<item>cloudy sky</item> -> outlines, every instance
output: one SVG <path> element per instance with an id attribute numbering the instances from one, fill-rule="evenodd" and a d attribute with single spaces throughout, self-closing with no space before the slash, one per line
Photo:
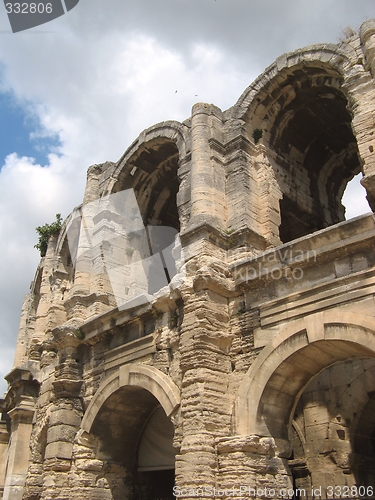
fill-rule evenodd
<path id="1" fill-rule="evenodd" d="M 16 34 L 12 34 L 3 3 L 0 7 L 0 235 L 1 242 L 0 321 L 0 394 L 7 388 L 2 378 L 11 369 L 22 301 L 34 276 L 39 257 L 34 245 L 37 241 L 36 226 L 53 221 L 58 211 L 65 217 L 82 199 L 87 166 L 107 160 L 116 161 L 144 128 L 167 119 L 185 120 L 190 114 L 192 105 L 197 101 L 212 102 L 224 110 L 234 104 L 244 89 L 279 55 L 310 44 L 324 42 L 337 43 L 342 31 L 349 25 L 357 30 L 364 20 L 375 17 L 375 0 L 80 0 L 79 4 L 67 14 L 47 24 Z M 345 201 L 350 216 L 369 211 L 358 183 Z"/>

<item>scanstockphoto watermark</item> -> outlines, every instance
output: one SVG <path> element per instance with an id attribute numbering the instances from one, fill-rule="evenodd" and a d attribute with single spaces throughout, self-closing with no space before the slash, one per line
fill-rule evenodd
<path id="1" fill-rule="evenodd" d="M 88 275 L 107 276 L 109 280 L 118 309 L 123 310 L 135 307 L 152 301 L 159 296 L 167 294 L 181 285 L 185 277 L 185 265 L 181 243 L 177 229 L 160 225 L 145 225 L 133 189 L 128 189 L 101 198 L 77 208 L 70 216 L 66 223 L 66 235 L 71 259 L 77 273 L 91 279 Z"/>
<path id="2" fill-rule="evenodd" d="M 229 498 L 234 497 L 266 499 L 276 499 L 289 500 L 294 499 L 297 493 L 299 498 L 303 497 L 307 497 L 307 491 L 304 489 L 282 488 L 278 489 L 267 487 L 255 488 L 245 485 L 241 485 L 239 486 L 233 486 L 229 488 L 218 488 L 210 486 L 205 486 L 194 488 L 181 488 L 176 485 L 173 489 L 173 495 L 177 498 L 193 497 L 202 498 Z"/>
<path id="3" fill-rule="evenodd" d="M 27 0 L 22 1 L 14 0 L 4 0 L 5 8 L 13 33 L 24 31 L 29 29 L 49 22 L 65 14 L 77 6 L 80 0 L 37 0 L 33 1 Z"/>
<path id="4" fill-rule="evenodd" d="M 309 250 L 305 251 L 300 249 L 295 249 L 291 247 L 275 249 L 267 252 L 245 264 L 236 268 L 234 274 L 235 281 L 250 282 L 258 279 L 269 280 L 279 280 L 283 279 L 300 281 L 304 275 L 304 268 L 310 264 L 317 262 L 317 254 L 315 250 Z"/>
<path id="5" fill-rule="evenodd" d="M 191 497 L 204 498 L 228 498 L 235 497 L 259 499 L 291 500 L 297 498 L 305 499 L 312 498 L 317 500 L 330 499 L 345 500 L 356 499 L 365 500 L 373 498 L 375 489 L 371 486 L 334 486 L 302 488 L 283 488 L 261 487 L 256 488 L 245 485 L 240 485 L 227 488 L 218 488 L 210 486 L 204 486 L 193 488 L 182 488 L 176 485 L 173 489 L 173 495 L 177 498 Z"/>

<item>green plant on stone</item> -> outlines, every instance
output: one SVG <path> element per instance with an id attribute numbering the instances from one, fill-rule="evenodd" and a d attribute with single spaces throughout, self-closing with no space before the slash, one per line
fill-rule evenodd
<path id="1" fill-rule="evenodd" d="M 155 308 L 153 308 L 153 315 L 155 318 L 159 318 L 163 317 L 163 311 L 159 310 L 158 310 Z"/>
<path id="2" fill-rule="evenodd" d="M 61 214 L 56 214 L 56 221 L 50 224 L 47 223 L 42 226 L 37 226 L 36 231 L 39 235 L 38 243 L 33 247 L 40 251 L 41 258 L 45 256 L 47 251 L 48 243 L 50 237 L 59 233 L 62 226 L 62 221 Z"/>
<path id="3" fill-rule="evenodd" d="M 227 241 L 228 248 L 232 248 L 236 246 L 237 244 L 237 238 L 233 237 L 235 236 L 230 236 Z"/>
<path id="4" fill-rule="evenodd" d="M 85 334 L 84 333 L 81 329 L 80 327 L 78 330 L 76 330 L 75 334 L 78 339 L 83 340 L 85 338 Z"/>

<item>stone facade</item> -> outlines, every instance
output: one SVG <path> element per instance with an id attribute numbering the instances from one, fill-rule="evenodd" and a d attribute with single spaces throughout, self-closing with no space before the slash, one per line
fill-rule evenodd
<path id="1" fill-rule="evenodd" d="M 29 296 L 24 305 L 14 367 L 6 378 L 10 388 L 1 402 L 0 443 L 0 483 L 3 500 L 170 499 L 174 495 L 189 498 L 290 498 L 296 489 L 295 498 L 372 497 L 375 489 L 375 221 L 372 213 L 347 221 L 341 199 L 347 183 L 361 171 L 370 207 L 375 210 L 375 21 L 365 21 L 358 34 L 337 45 L 315 45 L 281 56 L 242 94 L 235 106 L 224 112 L 212 104 L 197 103 L 185 123 L 163 122 L 144 131 L 118 162 L 89 167 L 82 211 L 99 199 L 133 189 L 145 226 L 169 226 L 180 234 L 184 262 L 171 282 L 148 301 L 118 308 L 110 277 L 102 261 L 103 245 L 97 245 L 90 254 L 84 230 L 79 233 L 75 256 L 68 242 L 70 216 L 57 236 L 50 239 L 46 256 L 42 258 Z M 120 249 L 134 273 L 142 272 L 134 235 L 128 234 L 130 250 L 108 245 L 114 260 Z M 108 208 L 96 220 L 103 241 L 121 225 Z M 137 280 L 128 275 L 130 295 Z"/>

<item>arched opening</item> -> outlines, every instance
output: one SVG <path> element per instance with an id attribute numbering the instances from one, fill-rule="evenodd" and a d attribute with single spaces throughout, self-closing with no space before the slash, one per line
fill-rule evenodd
<path id="1" fill-rule="evenodd" d="M 280 240 L 284 243 L 345 220 L 345 208 L 342 204 L 342 196 L 347 185 L 361 170 L 361 163 L 357 142 L 352 129 L 352 117 L 347 97 L 344 90 L 344 76 L 327 62 L 319 61 L 307 61 L 311 56 L 310 52 L 304 62 L 285 67 L 279 71 L 276 64 L 267 72 L 264 78 L 259 78 L 258 88 L 244 116 L 250 138 L 257 128 L 263 131 L 262 143 L 269 147 L 269 158 L 281 195 L 279 206 L 275 203 L 274 209 L 279 213 L 280 219 L 279 234 Z M 290 54 L 290 60 L 297 60 L 296 54 Z M 247 94 L 240 101 L 241 105 L 246 102 Z"/>
<path id="2" fill-rule="evenodd" d="M 103 381 L 89 405 L 82 420 L 81 429 L 82 433 L 94 437 L 96 457 L 104 462 L 104 467 L 97 477 L 100 482 L 103 473 L 105 481 L 110 487 L 112 500 L 143 500 L 162 499 L 169 500 L 173 498 L 174 469 L 174 452 L 173 444 L 174 428 L 170 416 L 176 412 L 180 402 L 179 390 L 170 378 L 155 368 L 141 364 L 130 364 L 122 366 L 113 374 Z"/>
<path id="3" fill-rule="evenodd" d="M 118 178 L 113 188 L 113 192 L 118 192 L 127 189 L 133 188 L 143 220 L 144 226 L 167 226 L 179 231 L 180 227 L 176 198 L 179 187 L 177 172 L 179 161 L 179 152 L 175 142 L 165 138 L 157 138 L 142 144 L 127 161 Z"/>
<path id="4" fill-rule="evenodd" d="M 104 461 L 106 472 L 105 476 L 110 486 L 113 500 L 122 500 L 126 498 L 136 500 L 173 500 L 175 450 L 173 446 L 174 427 L 164 410 L 155 396 L 145 389 L 134 386 L 127 386 L 121 388 L 110 395 L 100 409 L 94 421 L 92 428 L 92 434 L 98 438 L 100 443 L 97 458 Z"/>
<path id="5" fill-rule="evenodd" d="M 121 296 L 125 289 L 124 304 L 135 304 L 144 300 L 144 294 L 152 295 L 168 284 L 176 273 L 175 255 L 179 259 L 179 243 L 178 234 L 180 230 L 180 223 L 177 205 L 177 196 L 179 185 L 177 172 L 179 164 L 179 152 L 175 141 L 162 136 L 141 144 L 125 163 L 111 192 L 116 193 L 127 190 L 133 190 L 137 206 L 133 209 L 139 213 L 143 222 L 142 226 L 126 235 L 127 244 L 124 274 L 129 275 L 121 286 L 121 291 L 114 290 L 116 297 Z M 110 277 L 113 287 L 117 277 Z"/>
<path id="6" fill-rule="evenodd" d="M 294 70 L 283 83 L 275 100 L 278 106 L 278 112 L 272 123 L 270 130 L 270 145 L 276 154 L 276 164 L 279 169 L 279 180 L 283 196 L 280 202 L 281 223 L 280 228 L 280 238 L 284 243 L 341 221 L 345 220 L 345 210 L 341 202 L 342 196 L 347 184 L 361 169 L 357 144 L 351 126 L 351 118 L 346 97 L 342 89 L 343 78 L 334 70 L 314 67 L 302 67 Z"/>
<path id="7" fill-rule="evenodd" d="M 333 479 L 335 485 L 350 487 L 363 485 L 375 487 L 375 441 L 373 437 L 375 426 L 375 400 L 373 396 L 375 387 L 375 359 L 365 359 L 349 360 L 330 366 L 314 377 L 303 391 L 294 410 L 293 425 L 290 429 L 290 438 L 293 451 L 289 463 L 296 487 L 310 492 L 309 484 L 320 485 L 327 490 Z"/>
<path id="8" fill-rule="evenodd" d="M 363 356 L 374 355 L 369 348 L 342 340 L 321 340 L 308 345 L 294 352 L 283 361 L 272 374 L 263 392 L 258 411 L 258 417 L 262 419 L 273 436 L 288 439 L 289 428 L 294 408 L 298 400 L 298 394 L 310 381 L 314 377 L 327 367 L 340 361 Z M 301 336 L 305 335 L 301 331 Z"/>
<path id="9" fill-rule="evenodd" d="M 359 486 L 366 478 L 367 486 L 375 487 L 372 464 L 372 446 L 361 444 L 360 439 L 372 442 L 375 423 L 372 400 L 375 386 L 375 324 L 372 317 L 341 312 L 340 317 L 337 313 L 328 311 L 298 321 L 286 328 L 266 346 L 253 364 L 241 385 L 235 411 L 237 432 L 241 434 L 271 435 L 279 444 L 283 457 L 289 458 L 295 486 L 304 487 L 310 483 L 328 487 L 333 484 L 345 486 Z M 361 461 L 368 461 L 371 456 L 370 466 L 359 472 Z"/>

